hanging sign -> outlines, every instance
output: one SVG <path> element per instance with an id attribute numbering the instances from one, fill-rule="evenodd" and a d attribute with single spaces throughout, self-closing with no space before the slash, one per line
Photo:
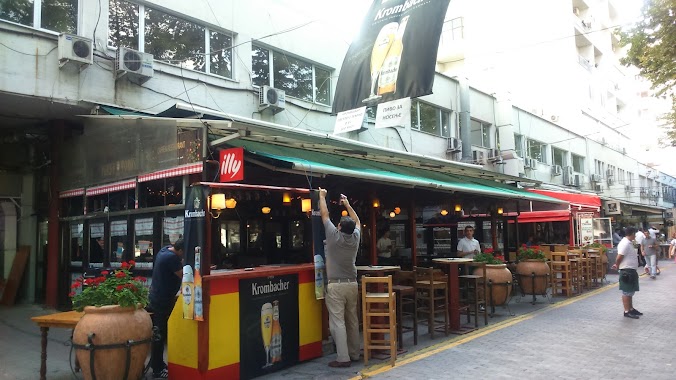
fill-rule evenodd
<path id="1" fill-rule="evenodd" d="M 220 158 L 219 162 L 220 166 L 220 182 L 229 182 L 240 181 L 244 179 L 244 151 L 241 147 L 239 148 L 226 149 L 220 151 Z"/>
<path id="2" fill-rule="evenodd" d="M 411 122 L 411 98 L 405 98 L 379 104 L 377 108 L 375 128 L 399 127 L 406 128 L 410 128 Z"/>
<path id="3" fill-rule="evenodd" d="M 364 121 L 365 111 L 366 113 L 366 107 L 362 107 L 338 113 L 334 129 L 334 134 L 344 133 L 354 131 L 361 129 Z"/>
<path id="4" fill-rule="evenodd" d="M 581 216 L 579 219 L 579 241 L 580 245 L 587 245 L 593 243 L 594 239 L 593 217 Z"/>

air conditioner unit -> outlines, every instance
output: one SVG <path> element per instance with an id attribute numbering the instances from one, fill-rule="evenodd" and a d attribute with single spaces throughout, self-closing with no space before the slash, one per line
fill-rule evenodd
<path id="1" fill-rule="evenodd" d="M 614 170 L 612 169 L 607 169 L 606 172 L 606 177 L 613 177 L 614 175 Z"/>
<path id="2" fill-rule="evenodd" d="M 614 180 L 612 176 L 607 178 L 607 182 L 608 186 L 610 186 L 614 185 Z"/>
<path id="3" fill-rule="evenodd" d="M 573 168 L 570 166 L 565 166 L 567 167 L 563 167 L 563 184 L 567 186 L 573 186 L 574 184 Z"/>
<path id="4" fill-rule="evenodd" d="M 462 148 L 462 143 L 460 139 L 456 138 L 447 138 L 448 142 L 447 153 L 451 153 L 460 152 Z"/>
<path id="5" fill-rule="evenodd" d="M 527 157 L 525 157 L 524 160 L 524 168 L 536 169 L 537 164 L 537 160 Z"/>
<path id="6" fill-rule="evenodd" d="M 597 183 L 595 184 L 593 184 L 592 189 L 593 187 L 593 191 L 597 192 L 601 192 L 603 189 L 602 185 Z"/>
<path id="7" fill-rule="evenodd" d="M 659 190 L 652 190 L 651 192 L 651 196 L 654 198 L 659 198 Z"/>
<path id="8" fill-rule="evenodd" d="M 499 150 L 497 149 L 490 149 L 488 152 L 488 160 L 492 162 L 498 162 L 502 160 L 502 157 Z"/>
<path id="9" fill-rule="evenodd" d="M 93 44 L 91 39 L 84 37 L 63 33 L 59 35 L 58 42 L 58 51 L 59 67 L 62 67 L 69 62 L 73 62 L 80 65 L 80 69 L 92 64 L 93 62 Z"/>
<path id="10" fill-rule="evenodd" d="M 591 174 L 590 178 L 591 182 L 600 182 L 601 180 L 601 176 L 598 174 Z"/>
<path id="11" fill-rule="evenodd" d="M 483 165 L 486 164 L 485 157 L 485 155 L 483 151 L 475 150 L 472 151 L 473 158 L 473 162 L 477 164 Z"/>
<path id="12" fill-rule="evenodd" d="M 145 53 L 130 49 L 126 47 L 118 47 L 116 61 L 116 78 L 118 79 L 126 76 L 130 81 L 141 84 L 144 83 L 153 77 L 154 71 L 153 67 L 154 59 L 152 54 Z"/>
<path id="13" fill-rule="evenodd" d="M 563 170 L 562 166 L 558 165 L 554 165 L 553 167 L 552 165 L 552 175 L 557 176 L 559 176 L 563 174 Z"/>
<path id="14" fill-rule="evenodd" d="M 577 187 L 581 187 L 582 186 L 584 182 L 584 178 L 583 175 L 577 174 L 575 176 L 574 174 L 573 186 Z"/>
<path id="15" fill-rule="evenodd" d="M 280 112 L 285 109 L 285 92 L 281 90 L 268 86 L 261 86 L 259 94 L 259 110 L 269 108 L 273 109 L 273 114 Z"/>
<path id="16" fill-rule="evenodd" d="M 633 187 L 629 185 L 625 185 L 625 193 L 630 194 L 634 193 L 634 191 Z"/>
<path id="17" fill-rule="evenodd" d="M 643 198 L 648 196 L 649 191 L 645 188 L 641 188 L 640 191 L 640 197 Z"/>

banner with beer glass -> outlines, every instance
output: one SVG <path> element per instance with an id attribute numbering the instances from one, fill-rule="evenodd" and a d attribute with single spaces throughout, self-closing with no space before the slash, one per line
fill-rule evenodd
<path id="1" fill-rule="evenodd" d="M 343 63 L 337 83 L 333 106 L 334 113 L 402 98 L 423 96 L 432 93 L 438 45 L 449 0 L 375 0 L 369 9 L 361 28 L 360 37 L 351 44 Z"/>
<path id="2" fill-rule="evenodd" d="M 183 318 L 188 319 L 203 320 L 203 308 L 201 271 L 202 247 L 204 247 L 205 237 L 207 202 L 208 189 L 202 186 L 192 186 L 187 189 L 185 205 L 184 224 L 183 236 L 184 240 L 184 264 L 181 291 L 183 298 Z"/>

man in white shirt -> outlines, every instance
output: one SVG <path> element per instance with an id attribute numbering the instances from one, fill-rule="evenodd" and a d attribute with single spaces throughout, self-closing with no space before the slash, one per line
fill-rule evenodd
<path id="1" fill-rule="evenodd" d="M 638 254 L 642 255 L 643 254 L 642 249 L 643 241 L 646 237 L 646 236 L 643 231 L 643 228 L 639 227 L 635 234 L 635 241 L 638 245 Z"/>
<path id="2" fill-rule="evenodd" d="M 669 258 L 673 258 L 674 254 L 676 250 L 676 232 L 675 232 L 673 233 L 672 234 L 672 240 L 670 241 Z"/>
<path id="3" fill-rule="evenodd" d="M 658 228 L 657 230 L 654 226 L 651 226 L 648 231 L 651 237 L 651 238 L 656 239 L 658 236 L 659 232 Z"/>
<path id="4" fill-rule="evenodd" d="M 391 259 L 393 251 L 393 243 L 390 237 L 390 231 L 388 230 L 383 233 L 383 235 L 377 242 L 376 246 L 377 250 L 377 254 L 379 258 L 379 264 L 383 265 L 387 265 L 391 264 Z"/>
<path id="5" fill-rule="evenodd" d="M 481 252 L 480 244 L 477 240 L 473 238 L 474 230 L 473 226 L 466 226 L 464 230 L 464 237 L 458 241 L 457 250 L 457 256 L 469 259 L 473 259 L 475 255 Z"/>
<path id="6" fill-rule="evenodd" d="M 639 278 L 636 270 L 638 267 L 638 254 L 636 249 L 633 244 L 637 233 L 634 227 L 627 227 L 626 234 L 617 247 L 618 253 L 616 261 L 611 268 L 615 270 L 619 268 L 620 276 L 619 288 L 622 292 L 622 301 L 624 309 L 624 317 L 635 319 L 639 319 L 639 316 L 644 314 L 633 308 L 633 296 L 639 289 Z"/>

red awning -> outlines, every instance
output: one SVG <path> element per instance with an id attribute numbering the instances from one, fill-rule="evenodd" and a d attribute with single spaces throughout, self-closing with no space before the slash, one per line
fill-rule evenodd
<path id="1" fill-rule="evenodd" d="M 566 210 L 552 210 L 550 211 L 543 211 L 525 212 L 521 212 L 517 219 L 519 223 L 549 222 L 566 222 L 570 220 L 570 211 Z"/>
<path id="2" fill-rule="evenodd" d="M 571 204 L 571 208 L 575 208 L 576 206 L 596 209 L 598 212 L 601 205 L 601 201 L 600 197 L 591 194 L 587 194 L 571 193 L 549 190 L 533 189 L 527 189 L 529 191 L 554 198 L 567 201 Z"/>

